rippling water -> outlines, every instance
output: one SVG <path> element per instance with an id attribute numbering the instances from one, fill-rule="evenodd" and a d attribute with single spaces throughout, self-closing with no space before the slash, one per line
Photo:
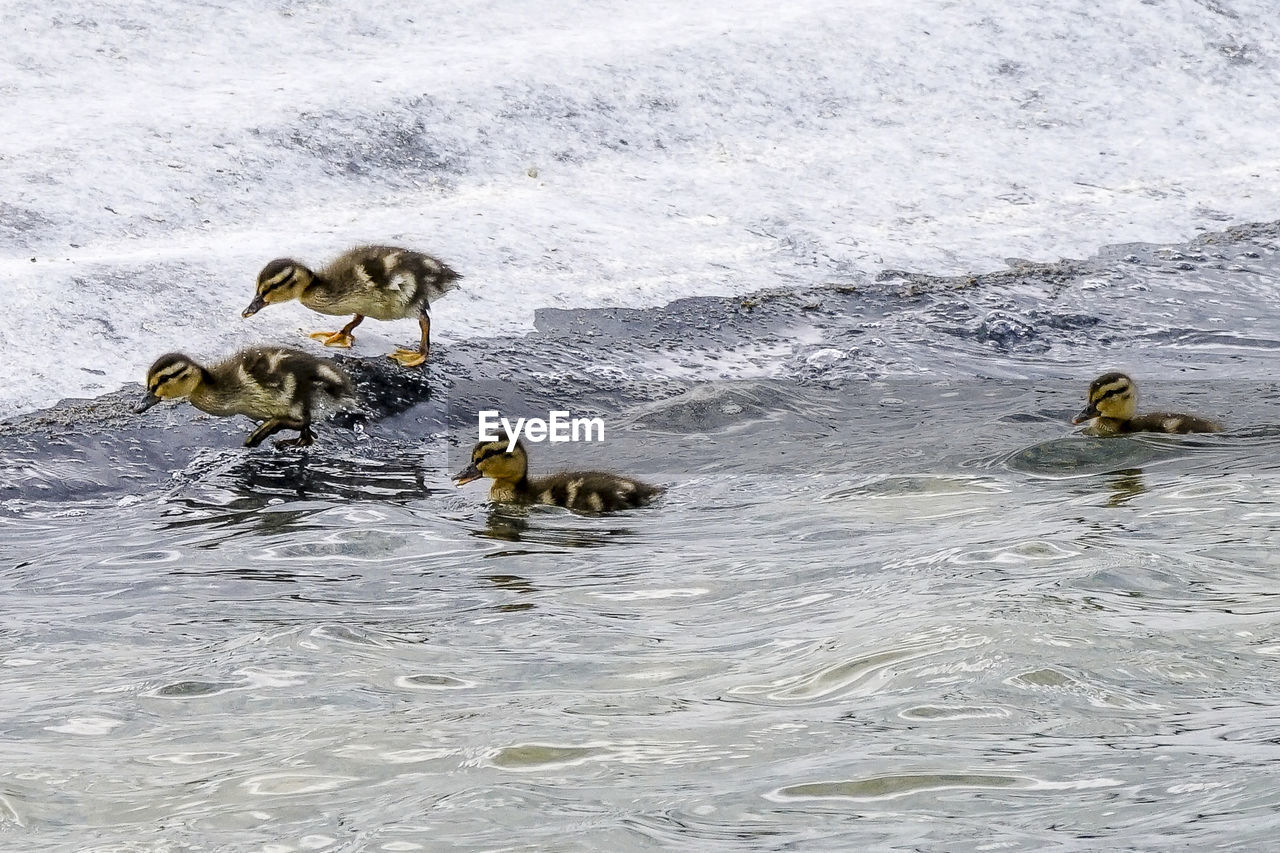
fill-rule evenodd
<path id="1" fill-rule="evenodd" d="M 510 374 L 612 414 L 606 446 L 534 448 L 534 466 L 607 465 L 672 487 L 655 507 L 604 517 L 486 506 L 482 486 L 454 489 L 445 475 L 459 455 L 425 430 L 437 417 L 422 406 L 371 426 L 365 437 L 326 432 L 322 451 L 306 457 L 236 448 L 245 424 L 199 421 L 190 409 L 167 409 L 148 427 L 27 430 L 3 451 L 0 578 L 4 591 L 0 839 L 7 850 L 292 850 L 1003 849 L 1268 849 L 1280 827 L 1279 680 L 1280 385 L 1264 370 L 1274 330 L 1242 283 L 1213 305 L 1188 299 L 1207 274 L 1175 268 L 1158 291 L 1127 288 L 1157 267 L 1139 266 L 1114 304 L 1087 299 L 1096 268 L 1068 276 L 1069 325 L 1049 318 L 1036 282 L 980 282 L 976 288 L 869 306 L 854 326 L 798 304 L 814 333 L 800 336 L 788 310 L 753 309 L 739 327 L 716 329 L 714 311 L 699 307 L 707 338 L 667 342 L 668 368 L 659 367 L 642 326 L 672 330 L 660 315 L 637 312 L 630 375 L 608 341 L 566 349 L 555 334 L 493 345 Z M 1224 435 L 1097 440 L 1072 435 L 1068 421 L 1105 356 L 1072 354 L 1100 344 L 1145 355 L 1149 406 L 1200 411 L 1227 421 Z M 716 364 L 753 365 L 744 339 L 799 341 L 757 379 L 719 379 Z M 942 378 L 934 368 L 954 341 L 957 364 L 985 362 L 987 378 Z M 1138 308 L 1171 300 L 1186 314 L 1159 324 Z M 912 352 L 894 374 L 860 352 Z M 1254 269 L 1252 286 L 1280 281 Z M 454 396 L 469 394 L 454 365 Z"/>

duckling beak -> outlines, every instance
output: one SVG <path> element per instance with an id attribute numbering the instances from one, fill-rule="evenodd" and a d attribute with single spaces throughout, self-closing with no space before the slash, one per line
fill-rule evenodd
<path id="1" fill-rule="evenodd" d="M 242 317 L 249 318 L 265 307 L 266 303 L 261 296 L 256 296 L 253 300 L 242 312 Z"/>
<path id="2" fill-rule="evenodd" d="M 460 487 L 475 480 L 480 479 L 483 475 L 473 461 L 467 468 L 452 476 L 456 486 Z"/>
<path id="3" fill-rule="evenodd" d="M 136 413 L 142 413 L 160 402 L 162 399 L 149 391 L 133 410 Z"/>
<path id="4" fill-rule="evenodd" d="M 1089 404 L 1075 416 L 1071 421 L 1073 425 L 1078 425 L 1094 418 L 1099 417 L 1100 413 L 1094 404 Z"/>

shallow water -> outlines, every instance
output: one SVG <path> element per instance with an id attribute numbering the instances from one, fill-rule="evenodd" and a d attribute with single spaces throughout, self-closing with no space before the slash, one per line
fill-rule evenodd
<path id="1" fill-rule="evenodd" d="M 0 839 L 5 849 L 98 850 L 893 849 L 1268 849 L 1280 825 L 1275 684 L 1280 683 L 1280 607 L 1274 586 L 1280 489 L 1280 386 L 1266 369 L 1277 322 L 1247 305 L 1248 286 L 1275 295 L 1273 250 L 1248 275 L 1114 260 L 1080 271 L 924 293 L 804 294 L 721 320 L 717 301 L 653 312 L 548 315 L 540 335 L 442 354 L 438 376 L 449 393 L 371 424 L 362 435 L 325 431 L 321 451 L 305 456 L 237 448 L 246 426 L 171 407 L 109 427 L 35 425 L 7 439 L 0 469 L 0 573 L 7 613 L 0 639 Z M 611 466 L 672 487 L 655 507 L 604 517 L 486 506 L 481 485 L 454 490 L 446 476 L 461 456 L 437 433 L 494 386 L 470 384 L 468 359 L 502 364 L 511 398 L 609 413 L 606 445 L 535 447 L 534 468 Z M 1200 410 L 1229 424 L 1222 436 L 1089 439 L 1070 432 L 1097 354 L 1083 350 L 1103 339 L 1154 378 L 1142 385 L 1151 407 Z M 1159 327 L 1121 324 L 1154 299 L 1173 306 Z M 1229 306 L 1210 309 L 1186 297 L 1216 275 Z M 1133 268 L 1110 301 L 1089 299 L 1086 285 Z M 1027 334 L 992 335 L 994 309 L 1025 320 Z M 1219 315 L 1235 342 L 1229 350 L 1203 344 Z M 989 365 L 984 378 L 951 378 L 969 361 Z M 1042 288 L 1058 288 L 1062 310 L 1045 312 Z"/>

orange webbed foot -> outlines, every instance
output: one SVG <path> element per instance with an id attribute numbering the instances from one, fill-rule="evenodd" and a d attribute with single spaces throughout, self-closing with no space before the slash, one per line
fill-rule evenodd
<path id="1" fill-rule="evenodd" d="M 426 355 L 415 349 L 409 349 L 401 348 L 388 355 L 388 358 L 392 359 L 398 362 L 403 366 L 409 368 L 416 367 L 424 364 L 427 359 Z"/>
<path id="2" fill-rule="evenodd" d="M 310 338 L 323 342 L 325 346 L 333 347 L 350 348 L 354 340 L 352 335 L 340 331 L 332 332 L 318 331 L 310 335 Z"/>

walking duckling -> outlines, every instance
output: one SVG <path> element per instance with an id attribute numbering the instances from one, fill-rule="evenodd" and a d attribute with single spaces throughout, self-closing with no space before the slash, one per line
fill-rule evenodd
<path id="1" fill-rule="evenodd" d="M 458 487 L 487 476 L 494 481 L 489 494 L 491 501 L 525 504 L 547 504 L 587 513 L 609 512 L 645 505 L 666 490 L 662 488 L 610 473 L 598 472 L 564 472 L 533 480 L 528 478 L 528 458 L 523 442 L 519 441 L 508 451 L 509 440 L 504 434 L 494 441 L 480 441 L 471 452 L 471 464 L 452 478 Z"/>
<path id="2" fill-rule="evenodd" d="M 1088 435 L 1105 437 L 1138 432 L 1154 432 L 1175 434 L 1220 432 L 1222 428 L 1218 423 L 1195 415 L 1163 412 L 1137 413 L 1137 384 L 1127 375 L 1121 372 L 1110 372 L 1098 377 L 1090 384 L 1087 406 L 1072 419 L 1073 424 L 1089 422 L 1083 432 Z"/>
<path id="3" fill-rule="evenodd" d="M 140 414 L 165 399 L 188 398 L 192 405 L 207 413 L 220 416 L 245 415 L 262 423 L 243 444 L 253 448 L 279 430 L 298 430 L 298 438 L 276 442 L 276 447 L 306 447 L 315 442 L 311 424 L 318 409 L 325 404 L 354 404 L 353 387 L 347 372 L 328 361 L 294 349 L 262 347 L 245 349 L 206 367 L 183 353 L 170 353 L 157 358 L 147 373 L 147 394 L 134 410 Z"/>
<path id="4" fill-rule="evenodd" d="M 304 306 L 321 313 L 335 315 L 355 314 L 353 319 L 338 332 L 314 332 L 311 337 L 333 347 L 350 347 L 353 342 L 352 330 L 367 316 L 380 320 L 393 320 L 417 317 L 422 331 L 418 349 L 399 348 L 388 356 L 406 367 L 417 367 L 428 358 L 430 329 L 429 302 L 455 288 L 460 275 L 435 257 L 406 249 L 386 246 L 363 246 L 349 250 L 317 272 L 290 258 L 279 258 L 268 263 L 258 274 L 255 297 L 241 315 L 248 318 L 267 305 L 298 299 Z"/>

